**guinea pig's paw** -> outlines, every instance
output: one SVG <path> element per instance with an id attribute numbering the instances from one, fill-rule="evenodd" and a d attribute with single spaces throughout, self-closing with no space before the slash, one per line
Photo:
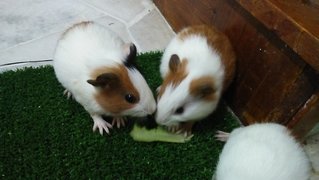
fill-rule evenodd
<path id="1" fill-rule="evenodd" d="M 192 125 L 180 124 L 179 125 L 175 125 L 167 127 L 168 131 L 176 134 L 181 134 L 185 136 L 186 137 L 190 136 L 191 134 L 192 136 Z"/>
<path id="2" fill-rule="evenodd" d="M 109 131 L 109 128 L 112 128 L 112 125 L 104 120 L 103 120 L 101 116 L 95 115 L 91 115 L 92 118 L 94 122 L 93 129 L 93 131 L 96 131 L 97 127 L 98 128 L 101 135 L 103 135 L 104 130 L 107 134 L 111 133 Z"/>
<path id="3" fill-rule="evenodd" d="M 219 141 L 226 142 L 228 140 L 230 133 L 225 132 L 217 130 L 215 136 L 215 138 Z"/>
<path id="4" fill-rule="evenodd" d="M 175 133 L 184 135 L 184 137 L 193 136 L 192 133 L 192 131 L 190 130 L 181 129 L 179 130 Z"/>
<path id="5" fill-rule="evenodd" d="M 173 126 L 168 126 L 167 129 L 168 131 L 173 133 L 177 133 L 178 129 L 179 131 L 180 129 L 179 125 L 171 125 Z"/>
<path id="6" fill-rule="evenodd" d="M 69 98 L 73 97 L 71 92 L 66 89 L 65 89 L 63 93 L 64 96 L 67 96 L 67 99 L 71 99 Z"/>
<path id="7" fill-rule="evenodd" d="M 123 128 L 125 126 L 125 122 L 126 118 L 124 117 L 114 117 L 112 121 L 112 127 L 115 123 L 116 124 L 118 129 L 119 128 L 121 127 L 121 124 Z"/>
<path id="8" fill-rule="evenodd" d="M 186 137 L 192 135 L 192 128 L 194 124 L 194 122 L 182 122 L 181 124 L 180 122 L 179 129 L 176 133 L 178 134 L 182 134 Z"/>

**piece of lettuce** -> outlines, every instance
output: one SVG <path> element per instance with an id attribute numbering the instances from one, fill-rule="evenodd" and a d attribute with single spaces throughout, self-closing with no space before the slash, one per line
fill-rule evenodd
<path id="1" fill-rule="evenodd" d="M 151 129 L 146 129 L 145 127 L 141 127 L 135 124 L 131 132 L 130 133 L 131 137 L 136 141 L 145 142 L 149 142 L 160 141 L 165 142 L 180 143 L 184 143 L 188 141 L 190 141 L 193 136 L 194 135 L 186 136 L 182 135 L 184 134 L 177 134 L 169 132 L 165 129 L 163 127 L 159 126 L 157 128 Z"/>

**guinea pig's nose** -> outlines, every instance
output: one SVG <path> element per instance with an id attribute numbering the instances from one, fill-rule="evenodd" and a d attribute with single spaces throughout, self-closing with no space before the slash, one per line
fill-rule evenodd
<path id="1" fill-rule="evenodd" d="M 148 114 L 147 116 L 137 119 L 137 121 L 136 121 L 140 126 L 145 127 L 147 128 L 145 129 L 152 129 L 157 127 L 157 124 L 155 120 L 154 114 Z"/>

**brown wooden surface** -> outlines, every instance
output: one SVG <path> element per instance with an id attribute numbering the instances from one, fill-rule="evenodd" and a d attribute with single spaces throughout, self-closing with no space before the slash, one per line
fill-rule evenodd
<path id="1" fill-rule="evenodd" d="M 308 0 L 236 0 L 237 2 L 272 31 L 287 44 L 308 63 L 315 69 L 319 71 L 319 6 L 312 1 Z"/>
<path id="2" fill-rule="evenodd" d="M 306 134 L 314 127 L 317 122 L 318 124 L 319 112 L 319 92 L 317 92 L 306 102 L 294 117 L 289 123 L 288 125 L 292 130 L 293 128 L 293 133 L 302 141 L 304 137 L 300 137 L 300 135 L 302 135 Z"/>
<path id="3" fill-rule="evenodd" d="M 155 3 L 169 23 L 176 32 L 187 26 L 201 24 L 209 24 L 215 26 L 226 34 L 230 39 L 233 45 L 238 58 L 236 77 L 226 96 L 227 102 L 244 124 L 248 124 L 256 122 L 272 121 L 287 125 L 299 110 L 308 100 L 313 94 L 317 88 L 316 72 L 310 67 L 309 62 L 304 60 L 301 56 L 288 46 L 284 40 L 278 37 L 278 33 L 271 31 L 261 22 L 257 19 L 240 4 L 237 1 L 231 0 L 154 0 Z"/>

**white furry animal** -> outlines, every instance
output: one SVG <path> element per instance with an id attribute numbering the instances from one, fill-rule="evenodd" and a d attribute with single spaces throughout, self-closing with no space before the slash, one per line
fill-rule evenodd
<path id="1" fill-rule="evenodd" d="M 219 180 L 307 180 L 310 175 L 310 166 L 308 158 L 300 145 L 291 135 L 288 129 L 281 125 L 273 123 L 266 123 L 262 124 L 256 124 L 236 129 L 232 131 L 224 147 L 220 156 L 216 171 L 216 179 Z"/>
<path id="2" fill-rule="evenodd" d="M 221 94 L 229 85 L 233 78 L 235 69 L 235 54 L 227 37 L 212 26 L 201 25 L 189 27 L 184 29 L 173 38 L 165 50 L 161 62 L 160 69 L 161 75 L 164 80 L 162 85 L 158 88 L 158 100 L 156 118 L 156 123 L 170 127 L 175 130 L 177 129 L 190 132 L 194 122 L 202 119 L 214 111 L 219 101 Z"/>
<path id="3" fill-rule="evenodd" d="M 123 118 L 126 116 L 136 116 L 140 117 L 145 116 L 154 112 L 156 108 L 156 103 L 152 93 L 145 80 L 140 73 L 134 66 L 134 61 L 136 54 L 136 47 L 132 44 L 126 44 L 114 33 L 105 27 L 92 22 L 82 22 L 71 27 L 61 37 L 57 45 L 53 63 L 56 76 L 60 82 L 66 89 L 68 96 L 72 95 L 75 99 L 78 102 L 88 111 L 94 122 L 93 130 L 99 129 L 99 131 L 103 136 L 103 131 L 109 133 L 109 130 L 115 122 L 119 128 L 124 123 Z M 112 125 L 102 119 L 102 115 L 110 116 L 114 117 Z"/>

